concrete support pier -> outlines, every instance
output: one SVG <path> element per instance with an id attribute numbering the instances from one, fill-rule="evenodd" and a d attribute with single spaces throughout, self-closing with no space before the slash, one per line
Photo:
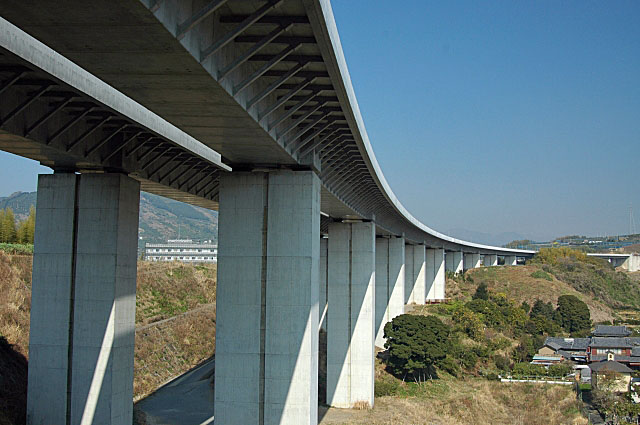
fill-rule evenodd
<path id="1" fill-rule="evenodd" d="M 319 276 L 319 312 L 320 328 L 325 331 L 327 322 L 326 317 L 328 309 L 327 296 L 328 289 L 327 285 L 328 269 L 327 255 L 328 251 L 328 239 L 324 237 L 320 239 L 320 253 Z"/>
<path id="2" fill-rule="evenodd" d="M 374 344 L 375 340 L 374 319 L 375 297 L 375 225 L 370 222 L 356 222 L 354 223 L 330 223 L 329 228 L 328 257 L 328 298 L 329 308 L 327 318 L 327 404 L 335 407 L 350 408 L 360 401 L 374 406 Z"/>
<path id="3" fill-rule="evenodd" d="M 317 424 L 318 332 L 319 314 L 318 310 L 320 241 L 320 180 L 313 171 L 295 171 L 284 170 L 269 172 L 242 172 L 222 175 L 220 182 L 219 238 L 215 388 L 215 425 L 274 424 Z"/>
<path id="4" fill-rule="evenodd" d="M 444 249 L 426 249 L 426 282 L 427 292 L 426 301 L 444 300 L 445 284 L 445 256 Z"/>
<path id="5" fill-rule="evenodd" d="M 404 313 L 405 255 L 405 243 L 404 238 L 393 237 L 391 238 L 376 238 L 375 297 L 375 318 L 376 334 L 375 345 L 383 349 L 386 340 L 384 337 L 384 326 L 395 317 Z"/>
<path id="6" fill-rule="evenodd" d="M 425 304 L 426 296 L 426 253 L 425 246 L 421 245 L 405 245 L 405 304 L 413 303 L 414 304 Z"/>
<path id="7" fill-rule="evenodd" d="M 464 270 L 467 270 L 480 267 L 482 266 L 480 254 L 472 253 L 467 253 L 469 254 L 464 254 Z"/>
<path id="8" fill-rule="evenodd" d="M 464 269 L 463 264 L 463 260 L 464 256 L 463 252 L 454 252 L 452 253 L 453 261 L 453 269 L 454 273 L 462 273 Z"/>
<path id="9" fill-rule="evenodd" d="M 497 262 L 498 262 L 496 254 L 486 254 L 484 257 L 484 266 L 488 266 L 489 267 L 493 266 L 497 266 Z"/>
<path id="10" fill-rule="evenodd" d="M 57 174 L 39 175 L 38 196 L 33 265 L 28 388 L 27 423 L 31 425 L 52 424 L 90 424 L 131 425 L 132 415 L 136 272 L 139 198 L 139 182 L 121 174 Z"/>
<path id="11" fill-rule="evenodd" d="M 514 266 L 517 265 L 517 260 L 516 256 L 509 255 L 505 255 L 504 258 L 505 260 L 504 265 L 510 266 Z"/>

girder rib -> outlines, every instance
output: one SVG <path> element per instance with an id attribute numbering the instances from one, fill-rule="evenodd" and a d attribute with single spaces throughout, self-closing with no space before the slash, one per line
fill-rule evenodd
<path id="1" fill-rule="evenodd" d="M 281 97 L 258 116 L 258 121 L 261 121 L 284 104 L 291 98 L 304 89 L 316 79 L 314 78 L 308 78 L 294 87 L 287 93 Z M 289 71 L 282 76 L 285 76 L 291 71 Z"/>
<path id="2" fill-rule="evenodd" d="M 270 69 L 281 61 L 288 55 L 296 50 L 301 44 L 296 45 L 290 45 L 283 50 L 275 56 L 271 57 L 271 59 L 248 77 L 244 80 L 238 84 L 233 87 L 233 96 L 235 96 L 254 82 Z"/>
<path id="3" fill-rule="evenodd" d="M 280 77 L 261 92 L 255 96 L 247 102 L 246 109 L 248 109 L 256 103 L 260 101 L 277 89 L 286 81 L 294 76 L 298 72 L 304 68 L 305 64 L 301 63 L 298 63 L 284 75 Z"/>
<path id="4" fill-rule="evenodd" d="M 200 52 L 200 62 L 204 61 L 217 52 L 229 43 L 233 41 L 233 39 L 267 14 L 271 10 L 284 0 L 269 0 L 266 4 L 261 7 L 252 14 L 243 18 L 239 25 L 237 26 L 220 39 L 205 49 Z M 221 17 L 221 23 L 223 20 Z"/>
<path id="5" fill-rule="evenodd" d="M 216 11 L 220 7 L 225 4 L 229 0 L 215 0 L 210 2 L 206 5 L 200 9 L 194 14 L 190 17 L 178 25 L 176 31 L 176 38 L 181 39 L 192 29 L 201 22 Z"/>
<path id="6" fill-rule="evenodd" d="M 280 26 L 262 38 L 259 42 L 255 44 L 249 49 L 218 73 L 218 81 L 221 81 L 225 78 L 232 72 L 248 60 L 260 50 L 272 41 L 279 35 L 290 29 L 290 25 L 286 25 L 284 26 Z"/>

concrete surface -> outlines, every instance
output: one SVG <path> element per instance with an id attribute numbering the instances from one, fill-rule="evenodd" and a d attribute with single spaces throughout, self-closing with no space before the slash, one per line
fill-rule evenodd
<path id="1" fill-rule="evenodd" d="M 327 318 L 327 404 L 331 406 L 349 408 L 360 402 L 374 405 L 374 350 L 375 268 L 375 230 L 372 222 L 358 222 L 354 223 L 329 223 L 328 268 L 328 300 L 330 307 Z"/>
<path id="2" fill-rule="evenodd" d="M 426 249 L 426 273 L 427 301 L 441 300 L 444 299 L 445 289 L 445 256 L 444 249 Z"/>
<path id="3" fill-rule="evenodd" d="M 54 174 L 39 176 L 39 196 L 34 253 L 28 405 L 29 424 L 93 424 L 130 425 L 132 418 L 134 336 L 139 182 L 119 174 Z"/>
<path id="4" fill-rule="evenodd" d="M 405 261 L 404 256 L 405 252 L 405 243 L 403 238 L 376 238 L 376 245 L 375 299 L 375 327 L 376 331 L 375 346 L 383 348 L 386 340 L 384 337 L 384 326 L 394 318 L 404 312 L 404 295 Z"/>
<path id="5" fill-rule="evenodd" d="M 239 424 L 317 424 L 318 352 L 318 310 L 320 239 L 319 229 L 320 181 L 312 171 L 284 171 L 226 174 L 221 178 L 219 228 L 215 399 L 216 425 Z"/>

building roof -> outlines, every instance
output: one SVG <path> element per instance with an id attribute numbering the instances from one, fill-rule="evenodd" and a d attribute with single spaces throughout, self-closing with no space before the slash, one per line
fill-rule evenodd
<path id="1" fill-rule="evenodd" d="M 631 373 L 632 371 L 630 368 L 616 361 L 604 361 L 600 362 L 596 362 L 589 365 L 590 369 L 595 372 L 606 371 L 613 371 L 623 373 Z"/>
<path id="2" fill-rule="evenodd" d="M 593 336 L 600 337 L 608 336 L 615 337 L 623 337 L 631 335 L 632 331 L 628 330 L 626 326 L 597 325 L 596 328 L 592 334 Z"/>
<path id="3" fill-rule="evenodd" d="M 615 360 L 622 363 L 640 363 L 640 356 L 635 356 L 615 355 Z M 590 360 L 594 363 L 601 362 L 607 359 L 607 355 L 592 355 Z"/>
<path id="4" fill-rule="evenodd" d="M 550 347 L 556 350 L 575 351 L 586 351 L 587 347 L 589 346 L 590 338 L 566 338 L 548 337 L 545 341 L 545 345 Z"/>
<path id="5" fill-rule="evenodd" d="M 593 347 L 602 348 L 631 348 L 634 346 L 633 342 L 630 338 L 610 337 L 592 337 L 589 346 Z"/>

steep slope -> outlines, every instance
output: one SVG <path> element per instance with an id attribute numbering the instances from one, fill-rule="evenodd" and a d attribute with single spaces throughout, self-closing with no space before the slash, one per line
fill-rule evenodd
<path id="1" fill-rule="evenodd" d="M 558 279 L 551 274 L 547 274 L 551 280 L 533 277 L 532 275 L 543 270 L 541 265 L 518 266 L 479 268 L 468 271 L 464 274 L 472 279 L 447 279 L 447 296 L 454 298 L 463 298 L 471 296 L 475 291 L 478 285 L 483 282 L 487 284 L 489 291 L 506 294 L 507 298 L 520 304 L 524 301 L 531 305 L 538 299 L 555 305 L 559 296 L 564 295 L 575 295 L 588 305 L 591 313 L 592 320 L 597 322 L 612 320 L 614 315 L 612 308 L 606 302 L 590 293 L 582 293 L 568 283 Z"/>
<path id="2" fill-rule="evenodd" d="M 134 375 L 134 396 L 138 399 L 148 394 L 167 381 L 183 373 L 212 356 L 215 348 L 215 322 L 216 264 L 194 265 L 175 263 L 152 263 L 140 262 L 138 268 L 136 306 L 136 337 Z M 31 295 L 31 271 L 32 257 L 28 255 L 9 255 L 0 250 L 0 346 L 0 425 L 24 425 L 29 334 L 29 319 Z"/>

